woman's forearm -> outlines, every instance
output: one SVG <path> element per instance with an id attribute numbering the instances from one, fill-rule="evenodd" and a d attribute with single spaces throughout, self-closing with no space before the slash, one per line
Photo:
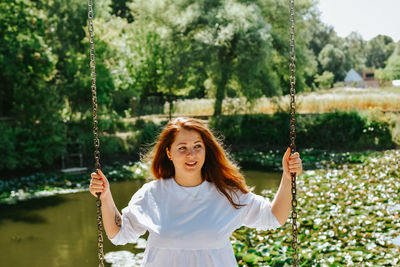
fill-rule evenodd
<path id="1" fill-rule="evenodd" d="M 283 175 L 281 181 L 279 188 L 271 205 L 271 210 L 272 212 L 278 220 L 281 225 L 284 225 L 288 218 L 290 214 L 292 202 L 291 178 Z"/>
<path id="2" fill-rule="evenodd" d="M 104 228 L 106 233 L 109 238 L 113 238 L 119 231 L 121 227 L 122 220 L 121 219 L 121 215 L 116 206 L 112 197 L 111 193 L 110 192 L 102 201 L 102 205 L 101 207 L 103 220 Z"/>

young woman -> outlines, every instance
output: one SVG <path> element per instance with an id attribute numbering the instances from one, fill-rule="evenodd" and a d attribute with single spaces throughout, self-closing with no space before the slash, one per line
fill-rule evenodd
<path id="1" fill-rule="evenodd" d="M 275 229 L 285 224 L 291 209 L 291 182 L 290 173 L 301 174 L 302 164 L 298 152 L 291 156 L 289 147 L 282 160 L 283 172 L 281 183 L 272 205 L 268 199 L 250 192 L 237 166 L 227 156 L 220 143 L 208 128 L 199 120 L 187 118 L 177 118 L 170 121 L 162 131 L 155 146 L 148 156 L 152 161 L 151 171 L 155 179 L 143 185 L 133 196 L 127 207 L 123 209 L 121 216 L 114 203 L 108 180 L 101 171 L 91 174 L 90 192 L 95 196 L 97 192 L 101 192 L 103 221 L 106 234 L 113 244 L 118 245 L 134 242 L 148 230 L 149 234 L 142 267 L 233 267 L 237 265 L 230 239 L 231 233 L 236 229 L 242 226 L 266 230 Z"/>

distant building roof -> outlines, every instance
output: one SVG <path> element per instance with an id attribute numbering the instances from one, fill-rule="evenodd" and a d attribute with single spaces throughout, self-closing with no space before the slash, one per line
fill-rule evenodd
<path id="1" fill-rule="evenodd" d="M 353 69 L 351 69 L 347 74 L 345 80 L 345 82 L 356 82 L 363 81 L 363 78 Z"/>

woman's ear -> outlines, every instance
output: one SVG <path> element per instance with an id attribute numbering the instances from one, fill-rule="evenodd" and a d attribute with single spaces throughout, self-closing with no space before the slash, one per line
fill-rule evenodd
<path id="1" fill-rule="evenodd" d="M 166 153 L 168 158 L 171 159 L 171 157 L 168 147 L 166 149 Z"/>

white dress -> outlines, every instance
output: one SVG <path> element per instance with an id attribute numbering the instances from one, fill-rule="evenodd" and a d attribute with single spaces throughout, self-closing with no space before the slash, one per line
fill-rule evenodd
<path id="1" fill-rule="evenodd" d="M 249 204 L 236 210 L 224 195 L 218 191 L 213 183 L 206 181 L 195 187 L 185 187 L 178 184 L 173 178 L 154 180 L 143 185 L 133 196 L 127 207 L 122 210 L 122 226 L 117 235 L 109 240 L 116 245 L 123 245 L 127 243 L 133 243 L 148 230 L 149 234 L 143 260 L 142 267 L 238 267 L 230 240 L 231 233 L 236 229 L 243 226 L 265 230 L 276 229 L 281 225 L 271 211 L 269 200 L 251 192 L 244 194 L 238 190 L 239 198 L 235 198 L 235 194 L 232 194 L 234 201 L 240 200 L 240 204 Z"/>

